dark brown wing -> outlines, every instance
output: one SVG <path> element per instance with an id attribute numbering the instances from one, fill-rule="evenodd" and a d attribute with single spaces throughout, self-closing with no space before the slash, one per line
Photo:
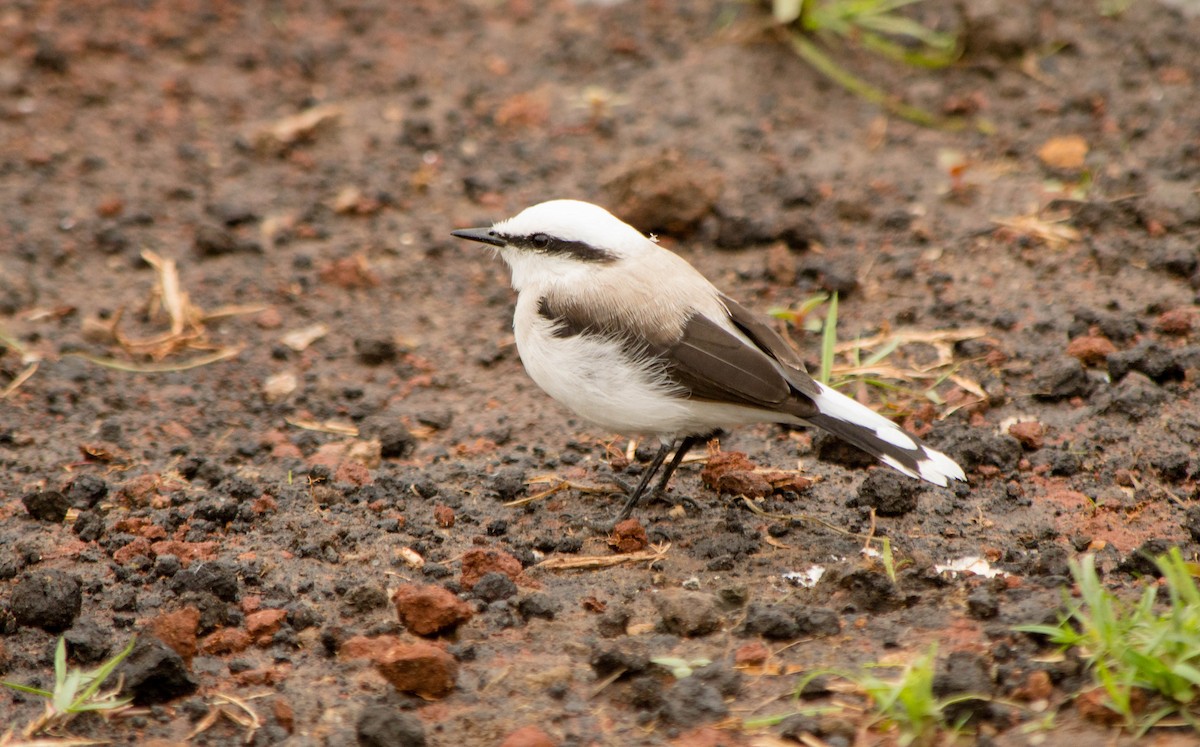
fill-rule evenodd
<path id="1" fill-rule="evenodd" d="M 697 314 L 687 321 L 681 339 L 662 352 L 661 357 L 667 362 L 669 373 L 696 398 L 732 402 L 770 409 L 778 408 L 790 396 L 790 388 L 775 364 L 757 348 L 751 347 L 703 315 Z"/>
<path id="2" fill-rule="evenodd" d="M 811 398 L 819 395 L 819 389 L 816 383 L 807 372 L 803 362 L 789 344 L 773 329 L 757 315 L 726 296 L 721 295 L 720 299 L 725 305 L 735 326 L 762 350 L 783 365 L 785 375 L 790 385 L 799 392 Z"/>
<path id="3" fill-rule="evenodd" d="M 650 355 L 662 363 L 664 375 L 695 399 L 734 404 L 781 412 L 804 418 L 818 413 L 810 398 L 816 394 L 816 386 L 803 370 L 803 364 L 782 338 L 745 308 L 723 297 L 735 325 L 751 340 L 750 344 L 698 312 L 688 319 L 678 339 L 664 340 L 622 333 L 610 320 L 599 319 L 577 306 L 543 297 L 538 302 L 538 314 L 553 323 L 555 336 L 595 335 L 605 337 L 627 348 L 629 357 Z"/>
<path id="4" fill-rule="evenodd" d="M 752 346 L 701 314 L 696 314 L 687 321 L 680 340 L 658 354 L 667 365 L 667 373 L 689 392 L 692 398 L 741 405 L 783 412 L 803 418 L 816 414 L 817 410 L 807 396 L 796 396 L 798 392 L 791 382 L 791 376 L 785 376 L 784 368 L 773 356 L 756 346 Z"/>

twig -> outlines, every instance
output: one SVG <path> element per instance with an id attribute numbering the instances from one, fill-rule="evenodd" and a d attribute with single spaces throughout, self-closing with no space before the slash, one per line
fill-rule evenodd
<path id="1" fill-rule="evenodd" d="M 226 347 L 209 354 L 178 363 L 168 363 L 156 362 L 139 364 L 78 352 L 67 353 L 66 355 L 80 358 L 105 367 L 128 372 L 141 373 L 161 373 L 183 371 L 200 367 L 235 357 L 244 350 L 245 346 L 240 345 L 235 347 Z"/>
<path id="2" fill-rule="evenodd" d="M 571 483 L 567 481 L 560 481 L 549 488 L 532 495 L 501 504 L 505 507 L 515 507 L 524 505 L 545 499 L 571 487 Z"/>
<path id="3" fill-rule="evenodd" d="M 747 507 L 754 513 L 763 517 L 789 521 L 794 520 L 818 525 L 836 533 L 844 536 L 866 540 L 869 536 L 849 531 L 823 520 L 807 514 L 779 514 L 765 511 L 746 496 L 741 496 Z"/>
<path id="4" fill-rule="evenodd" d="M 631 563 L 646 561 L 654 562 L 664 558 L 671 545 L 667 543 L 659 546 L 653 546 L 652 550 L 643 551 L 619 555 L 595 556 L 584 556 L 569 558 L 556 557 L 547 559 L 533 567 L 537 568 L 544 568 L 548 570 L 572 570 L 606 568 Z"/>
<path id="5" fill-rule="evenodd" d="M 587 485 L 561 479 L 553 475 L 547 475 L 527 480 L 526 485 L 545 484 L 552 484 L 549 488 L 538 493 L 501 504 L 506 507 L 515 507 L 524 505 L 544 499 L 568 489 L 576 490 L 583 493 L 598 494 L 608 494 L 624 492 L 624 488 L 618 485 Z"/>
<path id="6" fill-rule="evenodd" d="M 39 364 L 37 361 L 31 363 L 15 378 L 2 390 L 0 390 L 0 399 L 6 399 L 12 394 L 38 370 Z"/>
<path id="7" fill-rule="evenodd" d="M 359 429 L 355 426 L 334 421 L 327 421 L 321 422 L 291 418 L 285 418 L 285 422 L 292 426 L 306 430 L 356 437 L 359 435 Z"/>
<path id="8" fill-rule="evenodd" d="M 836 351 L 840 353 L 859 348 L 868 348 L 897 339 L 901 344 L 916 343 L 953 343 L 985 336 L 990 332 L 986 327 L 969 327 L 950 330 L 930 330 L 908 329 L 896 330 L 866 338 L 861 338 L 837 344 Z"/>
<path id="9" fill-rule="evenodd" d="M 154 268 L 158 275 L 161 297 L 161 303 L 170 320 L 171 335 L 177 337 L 181 335 L 188 323 L 189 305 L 187 295 L 182 289 L 177 266 L 173 259 L 165 258 L 150 250 L 141 251 L 141 257 Z"/>

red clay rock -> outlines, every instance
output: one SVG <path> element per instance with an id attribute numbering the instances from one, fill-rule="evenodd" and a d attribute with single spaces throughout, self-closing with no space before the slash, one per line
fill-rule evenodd
<path id="1" fill-rule="evenodd" d="M 444 505 L 437 505 L 434 509 L 434 518 L 439 527 L 446 528 L 453 527 L 455 522 L 455 513 L 453 509 Z"/>
<path id="2" fill-rule="evenodd" d="M 1102 688 L 1096 688 L 1080 693 L 1074 700 L 1075 709 L 1083 719 L 1105 726 L 1116 726 L 1122 722 L 1123 717 L 1118 713 L 1107 706 L 1107 696 Z M 1134 688 L 1130 691 L 1131 699 L 1131 707 L 1135 712 L 1143 710 L 1145 699 L 1140 689 Z"/>
<path id="3" fill-rule="evenodd" d="M 520 561 L 511 555 L 502 551 L 495 550 L 471 549 L 464 554 L 462 560 L 462 572 L 461 583 L 464 589 L 469 590 L 487 573 L 498 572 L 508 576 L 515 581 L 522 571 Z"/>
<path id="4" fill-rule="evenodd" d="M 1014 697 L 1027 701 L 1046 700 L 1053 694 L 1053 685 L 1047 672 L 1043 670 L 1036 670 L 1029 673 L 1023 686 L 1014 691 Z"/>
<path id="5" fill-rule="evenodd" d="M 222 628 L 205 637 L 200 643 L 199 649 L 206 654 L 213 655 L 219 655 L 235 653 L 245 650 L 251 643 L 250 635 L 246 631 L 236 628 Z"/>
<path id="6" fill-rule="evenodd" d="M 433 698 L 443 697 L 452 691 L 456 681 L 458 666 L 457 661 L 445 650 L 431 643 L 419 642 L 410 644 L 401 643 L 383 652 L 374 658 L 376 668 L 398 691 L 412 693 L 422 697 Z"/>
<path id="7" fill-rule="evenodd" d="M 192 605 L 176 611 L 158 616 L 149 624 L 153 635 L 177 653 L 189 668 L 197 650 L 197 628 L 201 616 L 199 610 Z"/>
<path id="8" fill-rule="evenodd" d="M 216 541 L 188 542 L 173 540 L 166 540 L 154 543 L 150 547 L 155 556 L 166 554 L 178 556 L 185 567 L 195 560 L 208 561 L 217 559 L 217 545 Z"/>
<path id="9" fill-rule="evenodd" d="M 512 732 L 501 742 L 500 747 L 557 747 L 558 743 L 537 726 L 529 725 Z"/>
<path id="10" fill-rule="evenodd" d="M 274 685 L 286 679 L 287 672 L 283 670 L 272 667 L 265 667 L 242 671 L 235 674 L 234 679 L 237 683 L 244 686 L 255 685 Z"/>
<path id="11" fill-rule="evenodd" d="M 348 460 L 344 460 L 337 465 L 334 477 L 335 482 L 344 483 L 360 486 L 371 484 L 373 479 L 368 468 L 359 462 Z"/>
<path id="12" fill-rule="evenodd" d="M 150 557 L 154 557 L 149 540 L 142 537 L 137 537 L 113 553 L 113 560 L 118 564 L 123 565 L 129 562 L 135 557 L 141 556 Z"/>
<path id="13" fill-rule="evenodd" d="M 1189 309 L 1174 309 L 1163 313 L 1156 320 L 1155 327 L 1158 331 L 1165 334 L 1185 336 L 1191 333 L 1194 323 L 1194 312 Z"/>
<path id="14" fill-rule="evenodd" d="M 407 584 L 398 588 L 392 597 L 400 620 L 408 630 L 419 635 L 434 635 L 441 631 L 454 628 L 470 619 L 473 613 L 471 606 L 443 587 L 428 585 Z"/>
<path id="15" fill-rule="evenodd" d="M 338 650 L 338 657 L 343 660 L 364 659 L 373 659 L 379 654 L 403 642 L 397 636 L 382 635 L 377 637 L 355 636 L 350 638 L 343 642 Z"/>
<path id="16" fill-rule="evenodd" d="M 269 644 L 272 636 L 279 630 L 286 618 L 287 614 L 285 610 L 277 609 L 269 609 L 250 613 L 245 620 L 245 627 L 249 634 L 261 645 Z"/>
<path id="17" fill-rule="evenodd" d="M 365 256 L 359 254 L 354 256 L 342 258 L 323 265 L 318 272 L 318 276 L 323 283 L 330 284 L 348 290 L 376 287 L 380 284 L 379 278 L 370 268 Z"/>
<path id="18" fill-rule="evenodd" d="M 272 711 L 276 721 L 286 732 L 290 734 L 294 732 L 295 721 L 294 710 L 288 701 L 284 699 L 280 696 L 276 696 L 272 703 Z"/>
<path id="19" fill-rule="evenodd" d="M 1025 421 L 1012 424 L 1008 429 L 1008 433 L 1019 442 L 1027 451 L 1035 451 L 1040 449 L 1044 446 L 1045 428 L 1042 423 L 1035 421 Z"/>
<path id="20" fill-rule="evenodd" d="M 1074 339 L 1069 343 L 1066 351 L 1068 355 L 1074 357 L 1086 366 L 1103 365 L 1106 361 L 1108 356 L 1117 350 L 1114 344 L 1106 338 L 1101 336 L 1082 336 Z"/>
<path id="21" fill-rule="evenodd" d="M 735 655 L 735 665 L 740 666 L 760 666 L 765 663 L 770 656 L 770 651 L 761 641 L 753 641 L 743 645 L 736 650 Z"/>

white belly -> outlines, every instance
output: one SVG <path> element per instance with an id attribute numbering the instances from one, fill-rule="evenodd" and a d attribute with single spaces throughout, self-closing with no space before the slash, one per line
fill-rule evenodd
<path id="1" fill-rule="evenodd" d="M 684 393 L 664 379 L 660 365 L 645 359 L 639 361 L 629 356 L 620 342 L 595 335 L 553 336 L 551 323 L 533 313 L 524 313 L 519 300 L 515 334 L 518 350 L 527 373 L 546 393 L 581 417 L 614 432 L 669 437 L 707 433 L 720 428 L 751 423 L 794 421 L 789 417 L 759 409 L 687 399 Z"/>

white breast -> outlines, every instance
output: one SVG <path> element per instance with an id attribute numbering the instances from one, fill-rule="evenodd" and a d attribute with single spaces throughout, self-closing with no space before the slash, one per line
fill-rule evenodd
<path id="1" fill-rule="evenodd" d="M 522 293 L 518 299 L 514 328 L 517 346 L 526 371 L 545 392 L 580 416 L 608 430 L 625 434 L 668 434 L 681 430 L 689 420 L 689 402 L 663 380 L 658 366 L 644 359 L 639 361 L 628 356 L 619 342 L 593 335 L 554 336 L 552 323 L 537 314 L 535 294 Z"/>

